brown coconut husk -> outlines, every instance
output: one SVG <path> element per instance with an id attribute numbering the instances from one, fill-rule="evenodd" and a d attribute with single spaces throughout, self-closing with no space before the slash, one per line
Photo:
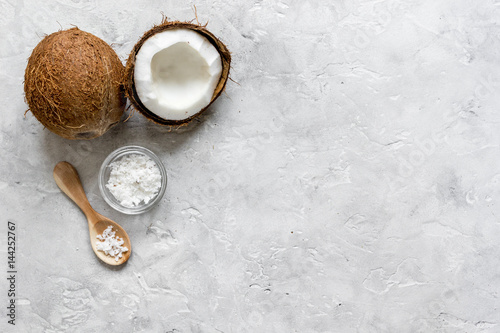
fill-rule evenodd
<path id="1" fill-rule="evenodd" d="M 34 49 L 29 59 L 25 74 L 24 88 L 26 100 L 33 115 L 46 127 L 53 132 L 67 139 L 90 139 L 100 136 L 119 122 L 124 111 L 126 101 L 122 84 L 124 72 L 124 67 L 114 50 L 103 40 L 89 33 L 82 31 L 75 27 L 67 30 L 56 32 L 45 37 Z"/>
<path id="2" fill-rule="evenodd" d="M 220 95 L 224 89 L 229 76 L 231 57 L 230 53 L 225 45 L 216 37 L 212 33 L 206 29 L 206 25 L 194 24 L 190 22 L 168 21 L 165 17 L 160 25 L 156 25 L 144 34 L 141 38 L 135 45 L 131 52 L 127 61 L 125 72 L 125 87 L 126 95 L 135 109 L 136 109 L 149 120 L 158 124 L 165 125 L 184 125 L 196 118 L 206 110 Z M 147 39 L 158 33 L 173 29 L 190 29 L 202 35 L 214 46 L 221 56 L 222 66 L 222 70 L 221 77 L 211 99 L 211 102 L 204 108 L 192 116 L 183 120 L 171 120 L 162 118 L 147 109 L 141 101 L 135 89 L 134 76 L 134 71 L 136 56 L 142 46 Z"/>

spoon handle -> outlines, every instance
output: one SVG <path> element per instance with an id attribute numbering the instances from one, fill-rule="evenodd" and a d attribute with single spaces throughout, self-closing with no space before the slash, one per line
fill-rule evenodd
<path id="1" fill-rule="evenodd" d="M 85 214 L 89 220 L 97 214 L 91 206 L 87 198 L 80 180 L 77 170 L 68 162 L 62 161 L 57 164 L 54 169 L 53 174 L 56 183 L 61 190 L 70 198 L 74 201 Z"/>

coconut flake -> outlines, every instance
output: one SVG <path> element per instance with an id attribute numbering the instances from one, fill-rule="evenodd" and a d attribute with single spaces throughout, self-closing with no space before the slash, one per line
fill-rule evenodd
<path id="1" fill-rule="evenodd" d="M 112 231 L 112 226 L 110 225 L 104 230 L 102 234 L 96 236 L 96 238 L 101 241 L 96 243 L 96 249 L 103 252 L 107 255 L 113 257 L 117 262 L 124 255 L 122 254 L 128 251 L 128 247 L 122 246 L 124 244 L 124 240 L 116 235 L 116 231 Z"/>
<path id="2" fill-rule="evenodd" d="M 119 201 L 122 206 L 127 207 L 135 207 L 143 202 L 147 204 L 157 195 L 161 187 L 161 183 L 162 177 L 159 169 L 155 162 L 147 156 L 139 154 L 131 154 L 123 157 L 121 159 L 110 164 L 111 170 L 110 176 L 106 186 L 114 197 Z"/>

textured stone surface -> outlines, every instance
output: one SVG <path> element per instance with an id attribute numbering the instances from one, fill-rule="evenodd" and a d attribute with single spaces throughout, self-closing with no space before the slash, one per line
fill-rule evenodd
<path id="1" fill-rule="evenodd" d="M 193 2 L 136 0 L 121 1 L 73 0 L 0 0 L 0 99 L 2 107 L 0 130 L 1 271 L 6 271 L 7 219 L 17 223 L 17 324 L 15 329 L 0 319 L 1 332 L 309 332 L 496 332 L 500 330 L 500 226 L 499 91 L 500 81 L 500 9 L 497 1 L 440 0 L 204 1 Z M 199 20 L 227 44 L 233 55 L 232 79 L 225 93 L 198 122 L 175 132 L 148 122 L 138 114 L 102 137 L 88 142 L 67 141 L 44 129 L 26 109 L 22 86 L 27 57 L 43 35 L 75 25 L 110 42 L 123 61 L 144 31 L 161 20 L 161 12 L 173 19 L 193 20 L 195 4 Z M 141 216 L 126 216 L 112 210 L 100 196 L 96 179 L 101 162 L 113 150 L 127 144 L 140 144 L 158 153 L 169 173 L 168 190 L 157 208 Z M 101 264 L 90 249 L 85 217 L 55 185 L 51 170 L 60 159 L 73 163 L 80 173 L 86 192 L 96 210 L 120 223 L 132 237 L 133 255 L 125 267 L 115 270 Z M 7 311 L 7 283 L 3 277 L 0 287 L 1 314 Z"/>

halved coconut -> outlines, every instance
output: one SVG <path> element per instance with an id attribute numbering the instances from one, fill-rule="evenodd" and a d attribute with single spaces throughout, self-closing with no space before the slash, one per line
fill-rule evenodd
<path id="1" fill-rule="evenodd" d="M 231 58 L 226 46 L 204 27 L 186 22 L 171 22 L 166 21 L 146 32 L 133 49 L 128 59 L 126 69 L 126 77 L 127 95 L 134 107 L 150 120 L 163 125 L 180 125 L 188 122 L 203 112 L 222 92 L 228 79 Z"/>

